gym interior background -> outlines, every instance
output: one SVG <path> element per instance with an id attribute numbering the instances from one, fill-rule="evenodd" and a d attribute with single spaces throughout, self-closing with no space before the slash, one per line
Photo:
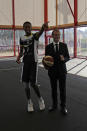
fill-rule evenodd
<path id="1" fill-rule="evenodd" d="M 75 131 L 87 131 L 87 59 L 86 61 L 87 55 L 87 0 L 0 0 L 0 121 L 1 119 L 0 126 L 0 130 L 3 131 L 9 130 L 10 131 L 15 131 L 13 130 L 20 131 L 28 130 L 35 131 Z M 29 21 L 32 22 L 33 32 L 39 31 L 43 23 L 49 21 L 49 29 L 44 32 L 40 38 L 39 43 L 39 48 L 38 52 L 41 57 L 39 60 L 39 64 L 38 81 L 40 84 L 40 89 L 45 101 L 46 106 L 46 110 L 43 112 L 39 112 L 38 107 L 37 100 L 35 95 L 33 95 L 34 92 L 32 91 L 33 100 L 35 108 L 34 114 L 27 114 L 26 107 L 27 103 L 24 92 L 24 88 L 22 88 L 22 84 L 20 82 L 20 74 L 22 66 L 22 62 L 20 65 L 17 64 L 15 59 L 19 53 L 20 48 L 19 43 L 20 36 L 24 35 L 23 26 L 22 26 L 25 21 Z M 52 114 L 48 113 L 48 109 L 51 103 L 51 98 L 50 93 L 51 91 L 49 81 L 46 70 L 42 66 L 41 61 L 44 54 L 44 50 L 46 45 L 50 43 L 52 39 L 51 35 L 53 28 L 58 27 L 61 33 L 61 37 L 60 40 L 66 43 L 68 47 L 71 59 L 67 64 L 68 73 L 67 76 L 67 105 L 69 113 L 66 117 L 62 116 L 59 111 L 51 113 Z"/>
<path id="2" fill-rule="evenodd" d="M 39 54 L 43 54 L 44 52 L 45 45 L 52 41 L 51 34 L 52 30 L 54 27 L 58 27 L 60 29 L 61 35 L 61 41 L 64 41 L 68 45 L 70 56 L 76 58 L 76 57 L 81 58 L 86 58 L 87 54 L 86 55 L 87 49 L 87 36 L 86 38 L 87 30 L 87 26 L 86 28 L 87 22 L 87 0 L 40 0 L 27 0 L 23 1 L 19 0 L 0 0 L 0 57 L 4 57 L 17 56 L 19 52 L 20 48 L 19 45 L 19 40 L 20 36 L 24 34 L 22 25 L 25 21 L 29 21 L 32 23 L 33 29 L 34 32 L 39 30 L 42 24 L 45 22 L 49 21 L 49 29 L 43 33 L 43 34 L 40 39 L 39 43 Z"/>

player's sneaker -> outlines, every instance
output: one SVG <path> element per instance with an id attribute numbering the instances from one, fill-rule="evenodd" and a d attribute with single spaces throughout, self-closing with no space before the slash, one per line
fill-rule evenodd
<path id="1" fill-rule="evenodd" d="M 39 100 L 39 106 L 40 110 L 44 110 L 45 108 L 45 104 L 43 99 L 42 96 Z"/>
<path id="2" fill-rule="evenodd" d="M 31 100 L 31 98 L 28 102 L 28 112 L 33 112 L 34 111 L 33 104 Z"/>

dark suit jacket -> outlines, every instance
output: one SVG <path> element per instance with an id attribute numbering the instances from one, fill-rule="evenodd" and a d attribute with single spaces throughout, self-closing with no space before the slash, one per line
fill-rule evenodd
<path id="1" fill-rule="evenodd" d="M 51 77 L 57 76 L 57 77 L 65 75 L 67 72 L 66 68 L 66 64 L 65 63 L 70 59 L 68 49 L 66 44 L 61 42 L 59 42 L 59 51 L 57 55 L 55 52 L 53 43 L 50 43 L 50 44 L 46 46 L 45 51 L 45 55 L 48 55 L 53 57 L 54 59 L 54 65 L 48 69 L 48 75 Z M 65 60 L 63 61 L 60 60 L 60 55 L 63 55 Z"/>

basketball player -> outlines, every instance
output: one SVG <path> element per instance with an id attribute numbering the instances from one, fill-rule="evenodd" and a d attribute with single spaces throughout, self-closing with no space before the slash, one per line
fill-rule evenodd
<path id="1" fill-rule="evenodd" d="M 44 110 L 45 108 L 44 100 L 43 99 L 40 93 L 38 86 L 36 82 L 37 72 L 37 60 L 38 62 L 37 56 L 38 42 L 39 38 L 42 34 L 44 30 L 48 28 L 48 22 L 42 25 L 41 30 L 38 32 L 34 34 L 32 34 L 32 25 L 31 23 L 27 21 L 27 23 L 26 21 L 23 25 L 23 28 L 25 32 L 25 35 L 24 36 L 20 38 L 20 52 L 18 57 L 17 58 L 17 63 L 20 63 L 20 59 L 23 55 L 23 63 L 24 63 L 23 67 L 22 82 L 24 82 L 25 87 L 25 91 L 28 102 L 28 112 L 30 112 L 34 111 L 33 103 L 31 99 L 30 90 L 30 88 L 29 83 L 31 86 L 34 90 L 38 98 L 39 104 L 39 106 L 40 110 Z"/>

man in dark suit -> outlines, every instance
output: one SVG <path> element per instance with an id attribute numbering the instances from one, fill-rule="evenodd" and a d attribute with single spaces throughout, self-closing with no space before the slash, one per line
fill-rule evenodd
<path id="1" fill-rule="evenodd" d="M 53 41 L 53 43 L 50 43 L 50 44 L 46 46 L 45 51 L 45 56 L 49 56 L 48 55 L 53 57 L 54 61 L 54 65 L 48 69 L 48 73 L 50 80 L 51 87 L 52 91 L 52 106 L 49 110 L 49 111 L 53 111 L 57 109 L 58 102 L 57 97 L 57 80 L 59 80 L 59 87 L 60 93 L 60 97 L 61 105 L 60 103 L 61 108 L 61 112 L 64 114 L 67 114 L 66 101 L 66 73 L 67 75 L 66 65 L 65 63 L 69 60 L 70 56 L 69 58 L 69 54 L 67 46 L 65 43 L 59 42 L 60 37 L 60 33 L 58 29 L 56 28 L 55 28 L 52 33 Z"/>

